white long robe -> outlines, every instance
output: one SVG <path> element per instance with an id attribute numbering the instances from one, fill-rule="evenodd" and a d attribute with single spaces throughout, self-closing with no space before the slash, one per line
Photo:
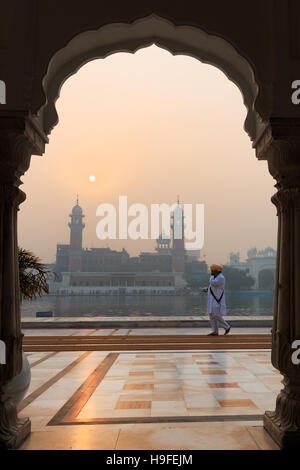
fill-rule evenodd
<path id="1" fill-rule="evenodd" d="M 208 288 L 208 314 L 222 315 L 222 316 L 226 315 L 226 310 L 225 291 L 224 293 L 225 285 L 225 279 L 222 272 L 215 277 L 211 274 L 210 281 L 210 286 L 213 292 L 217 299 L 221 298 L 222 292 L 224 292 L 223 296 L 221 300 L 220 304 L 216 301 L 210 291 L 210 288 Z"/>

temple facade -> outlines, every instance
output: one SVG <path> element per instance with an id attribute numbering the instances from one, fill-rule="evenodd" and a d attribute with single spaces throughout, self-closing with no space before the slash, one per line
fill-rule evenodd
<path id="1" fill-rule="evenodd" d="M 190 257 L 185 249 L 184 236 L 184 214 L 179 202 L 173 212 L 171 225 L 172 239 L 164 234 L 160 235 L 156 241 L 155 252 L 142 252 L 136 257 L 131 257 L 125 249 L 118 251 L 107 248 L 93 248 L 89 249 L 83 248 L 84 213 L 77 200 L 76 204 L 72 209 L 70 216 L 70 221 L 68 225 L 70 229 L 70 244 L 57 244 L 56 259 L 54 270 L 57 275 L 49 280 L 50 292 L 56 294 L 152 294 L 171 294 L 184 288 L 187 284 L 185 278 L 186 272 L 191 272 L 191 265 L 194 272 L 207 273 L 207 266 L 205 262 L 198 259 L 195 252 Z"/>

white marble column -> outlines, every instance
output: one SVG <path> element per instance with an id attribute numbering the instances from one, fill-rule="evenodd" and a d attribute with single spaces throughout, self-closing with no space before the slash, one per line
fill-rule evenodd
<path id="1" fill-rule="evenodd" d="M 20 325 L 20 300 L 17 231 L 17 213 L 20 205 L 25 199 L 25 193 L 19 189 L 21 182 L 20 178 L 29 167 L 31 155 L 43 152 L 46 139 L 37 129 L 29 116 L 22 113 L 8 115 L 1 111 L 0 116 L 0 339 L 6 343 L 6 364 L 0 366 L 0 448 L 16 448 L 30 432 L 30 423 L 29 419 L 18 420 L 17 413 L 16 391 L 14 385 L 22 369 L 22 335 Z"/>
<path id="2" fill-rule="evenodd" d="M 294 350 L 292 346 L 295 340 L 300 340 L 300 120 L 294 119 L 288 120 L 280 119 L 272 121 L 255 145 L 258 157 L 267 160 L 270 173 L 276 180 L 277 193 L 271 198 L 277 209 L 278 223 L 278 245 L 274 308 L 274 320 L 272 332 L 272 364 L 283 376 L 283 387 L 277 397 L 275 411 L 266 411 L 264 418 L 264 427 L 282 448 L 299 448 L 300 444 L 300 364 L 293 364 L 292 357 Z"/>

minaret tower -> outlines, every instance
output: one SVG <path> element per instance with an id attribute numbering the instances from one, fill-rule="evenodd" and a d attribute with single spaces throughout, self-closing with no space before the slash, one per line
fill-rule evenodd
<path id="1" fill-rule="evenodd" d="M 182 209 L 178 197 L 177 204 L 173 212 L 172 219 L 172 271 L 175 273 L 185 273 L 185 255 L 184 232 L 184 214 Z"/>
<path id="2" fill-rule="evenodd" d="M 70 245 L 69 268 L 70 272 L 77 272 L 82 270 L 82 233 L 85 226 L 83 222 L 84 215 L 81 208 L 78 203 L 78 197 L 77 195 L 76 205 L 74 206 L 70 215 L 71 221 L 68 225 L 70 229 Z"/>

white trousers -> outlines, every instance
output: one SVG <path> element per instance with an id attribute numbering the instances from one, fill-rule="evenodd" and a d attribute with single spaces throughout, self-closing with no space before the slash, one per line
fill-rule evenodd
<path id="1" fill-rule="evenodd" d="M 224 319 L 223 316 L 219 313 L 211 313 L 210 315 L 209 313 L 210 322 L 212 330 L 212 332 L 218 334 L 218 330 L 219 326 L 223 327 L 226 331 L 227 330 L 231 327 L 230 326 Z"/>

